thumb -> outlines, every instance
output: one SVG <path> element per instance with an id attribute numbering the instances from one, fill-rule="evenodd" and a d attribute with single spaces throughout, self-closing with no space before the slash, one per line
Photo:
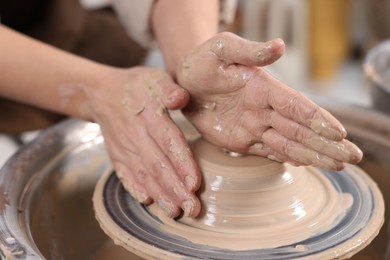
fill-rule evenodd
<path id="1" fill-rule="evenodd" d="M 264 42 L 260 42 L 250 41 L 228 32 L 218 33 L 210 42 L 211 44 L 211 51 L 221 60 L 228 64 L 239 64 L 249 66 L 265 66 L 271 64 L 277 60 L 283 55 L 285 48 L 285 43 L 279 38 Z"/>
<path id="2" fill-rule="evenodd" d="M 148 73 L 143 74 L 144 84 L 145 82 L 147 86 L 147 91 L 150 97 L 151 98 L 157 100 L 164 107 L 168 109 L 175 110 L 184 108 L 188 103 L 190 97 L 188 91 L 177 85 L 169 75 L 161 70 L 157 69 L 148 69 Z"/>
<path id="3" fill-rule="evenodd" d="M 184 89 L 170 80 L 162 80 L 164 81 L 160 81 L 161 93 L 161 99 L 163 103 L 166 108 L 174 110 L 183 108 L 188 104 L 189 100 L 189 93 Z"/>

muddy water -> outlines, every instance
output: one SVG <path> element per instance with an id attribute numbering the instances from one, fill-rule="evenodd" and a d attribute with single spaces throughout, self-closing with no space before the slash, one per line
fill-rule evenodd
<path id="1" fill-rule="evenodd" d="M 87 179 L 69 175 L 57 182 L 59 180 L 48 179 L 47 185 L 42 186 L 42 190 L 37 198 L 35 214 L 32 217 L 31 230 L 35 241 L 42 254 L 48 259 L 86 259 L 97 260 L 110 259 L 123 260 L 121 259 L 137 260 L 142 259 L 137 256 L 114 244 L 100 229 L 98 224 L 95 220 L 94 213 L 92 208 L 91 199 L 96 180 L 92 178 Z M 70 184 L 77 184 L 75 187 Z M 54 186 L 53 183 L 59 184 Z"/>
<path id="2" fill-rule="evenodd" d="M 42 172 L 43 178 L 38 178 L 32 181 L 30 188 L 36 191 L 29 204 L 31 208 L 20 213 L 26 214 L 30 221 L 30 227 L 34 241 L 41 252 L 47 259 L 89 259 L 93 260 L 112 259 L 120 259 L 139 260 L 140 258 L 115 245 L 101 230 L 95 218 L 91 200 L 95 185 L 101 174 L 108 166 L 107 156 L 102 148 L 102 142 L 92 144 L 82 145 L 69 153 L 65 152 L 57 156 L 61 160 L 49 162 Z"/>
<path id="3" fill-rule="evenodd" d="M 90 259 L 93 260 L 109 260 L 107 259 L 114 260 L 141 260 L 144 258 L 139 257 L 136 255 L 132 254 L 123 248 L 115 244 L 114 243 L 111 239 L 108 239 Z"/>

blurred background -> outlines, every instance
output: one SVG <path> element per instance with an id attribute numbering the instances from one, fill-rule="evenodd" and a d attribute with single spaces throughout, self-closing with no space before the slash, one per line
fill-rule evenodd
<path id="1" fill-rule="evenodd" d="M 371 106 L 370 92 L 362 65 L 367 52 L 379 43 L 390 37 L 390 0 L 250 0 L 238 0 L 235 19 L 226 29 L 251 40 L 264 41 L 279 37 L 285 41 L 287 46 L 285 55 L 273 65 L 266 67 L 274 75 L 292 87 L 315 99 L 330 99 L 365 106 Z M 55 0 L 55 10 L 61 10 L 70 3 L 77 3 L 83 11 L 78 10 L 74 17 L 56 15 L 53 21 L 59 17 L 65 21 L 87 21 L 85 28 L 90 28 L 90 33 L 83 33 L 90 41 L 101 43 L 101 47 L 114 57 L 114 52 L 102 45 L 106 42 L 102 37 L 95 39 L 96 29 L 111 32 L 112 25 L 118 23 L 113 20 L 114 13 L 110 10 L 110 0 L 77 0 L 67 1 Z M 23 143 L 34 137 L 37 132 L 26 131 L 21 134 L 14 134 L 0 135 L 0 166 Z M 162 57 L 158 50 L 154 49 L 149 51 L 144 61 L 145 65 L 155 67 L 164 67 Z M 81 41 L 75 53 L 94 59 L 85 42 Z M 59 34 L 59 43 L 63 43 L 64 36 Z M 119 65 L 124 66 L 129 65 L 120 61 Z M 89 19 L 74 18 L 85 16 Z M 118 53 L 117 57 L 126 56 Z M 116 47 L 117 52 L 123 49 Z M 1 1 L 3 5 L 8 1 Z"/>
<path id="2" fill-rule="evenodd" d="M 248 39 L 258 41 L 265 41 L 278 37 L 282 38 L 286 43 L 286 52 L 282 58 L 274 64 L 267 67 L 274 75 L 292 87 L 308 95 L 323 98 L 337 99 L 368 107 L 371 103 L 362 65 L 367 52 L 376 45 L 390 36 L 390 0 L 276 0 L 239 0 L 235 20 L 226 30 L 231 31 Z M 146 62 L 149 66 L 163 65 L 157 49 L 150 53 Z"/>
<path id="3" fill-rule="evenodd" d="M 270 66 L 271 71 L 282 80 L 291 86 L 310 95 L 333 99 L 337 99 L 362 105 L 370 105 L 369 95 L 363 72 L 362 62 L 368 50 L 383 40 L 390 36 L 390 20 L 388 16 L 390 8 L 390 1 L 384 0 L 329 0 L 325 1 L 317 0 L 280 0 L 276 1 L 266 0 L 249 0 L 239 2 L 236 31 L 244 37 L 254 40 L 261 40 L 279 37 L 285 40 L 287 48 L 285 54 L 280 61 Z"/>

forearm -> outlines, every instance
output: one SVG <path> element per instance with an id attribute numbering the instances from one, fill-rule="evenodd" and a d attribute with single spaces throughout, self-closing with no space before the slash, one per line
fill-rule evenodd
<path id="1" fill-rule="evenodd" d="M 168 70 L 174 77 L 177 66 L 181 60 L 191 49 L 207 40 L 218 32 L 219 12 L 219 0 L 158 0 L 154 5 L 152 13 L 152 25 L 154 33 L 158 41 L 159 46 L 163 53 L 164 59 Z"/>
<path id="2" fill-rule="evenodd" d="M 22 35 L 0 25 L 0 70 L 1 74 L 0 81 L 0 96 L 11 99 L 16 100 L 43 108 L 57 112 L 86 119 L 90 119 L 88 114 L 82 109 L 86 101 L 86 96 L 82 88 L 87 87 L 91 89 L 97 88 L 102 84 L 109 81 L 113 68 L 96 63 L 65 52 Z"/>

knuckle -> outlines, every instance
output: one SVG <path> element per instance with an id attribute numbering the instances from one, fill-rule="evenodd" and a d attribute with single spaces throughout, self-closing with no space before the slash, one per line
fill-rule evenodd
<path id="1" fill-rule="evenodd" d="M 282 150 L 284 154 L 288 155 L 290 154 L 291 146 L 292 145 L 290 140 L 287 139 L 283 141 L 282 146 Z"/>
<path id="2" fill-rule="evenodd" d="M 137 173 L 136 177 L 138 181 L 142 184 L 145 184 L 147 181 L 148 175 L 145 171 L 141 170 L 138 170 Z"/>
<path id="3" fill-rule="evenodd" d="M 156 178 L 158 178 L 161 174 L 162 167 L 163 167 L 160 161 L 158 160 L 151 162 L 151 170 L 150 175 Z"/>
<path id="4" fill-rule="evenodd" d="M 293 130 L 293 135 L 294 139 L 301 143 L 304 141 L 305 141 L 307 136 L 305 132 L 306 132 L 304 127 L 299 124 L 296 124 Z"/>

